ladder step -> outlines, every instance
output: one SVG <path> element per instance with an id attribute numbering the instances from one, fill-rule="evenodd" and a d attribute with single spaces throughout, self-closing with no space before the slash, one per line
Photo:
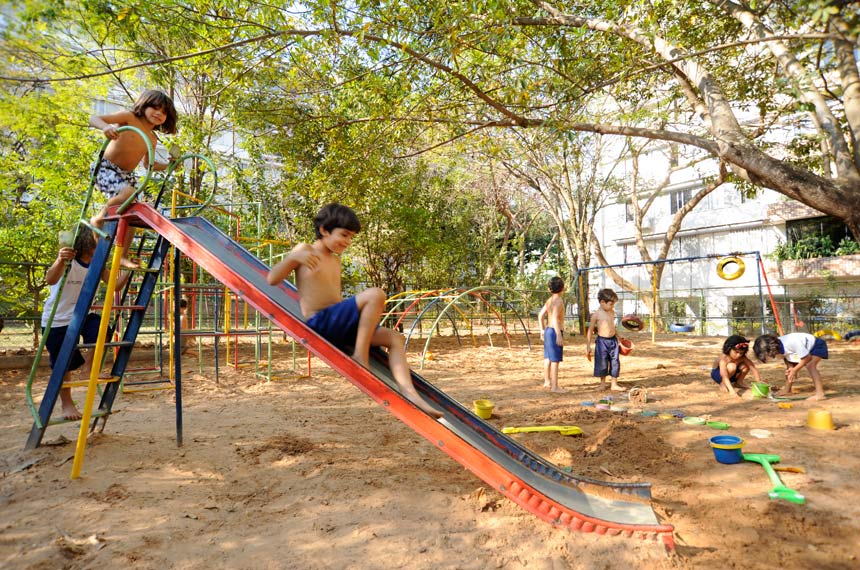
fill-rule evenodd
<path id="1" fill-rule="evenodd" d="M 104 343 L 104 347 L 129 347 L 134 346 L 134 341 L 119 341 L 117 342 L 108 342 Z M 96 345 L 96 343 L 82 343 L 77 345 L 77 348 L 94 348 Z"/>
<path id="2" fill-rule="evenodd" d="M 48 425 L 56 425 L 77 422 L 81 420 L 68 420 L 61 418 L 53 419 L 49 421 Z M 103 417 L 111 414 L 105 411 L 97 410 L 91 413 L 91 419 Z"/>
<path id="3" fill-rule="evenodd" d="M 75 381 L 66 382 L 62 384 L 62 388 L 85 387 L 89 385 L 89 380 L 79 380 Z M 100 378 L 97 380 L 97 384 L 108 384 L 117 382 L 122 378 L 118 377 L 113 377 L 105 379 Z"/>
<path id="4" fill-rule="evenodd" d="M 145 310 L 147 307 L 140 305 L 114 305 L 111 310 Z M 91 305 L 91 309 L 103 309 L 105 305 Z"/>
<path id="5" fill-rule="evenodd" d="M 158 378 L 160 379 L 146 380 L 142 380 L 134 382 L 125 382 L 123 387 L 131 387 L 147 385 L 171 383 L 171 380 L 167 378 Z"/>
<path id="6" fill-rule="evenodd" d="M 130 388 L 124 385 L 122 389 L 122 393 L 135 393 L 150 392 L 166 390 L 170 390 L 174 389 L 174 385 L 160 386 L 154 386 L 139 388 Z"/>

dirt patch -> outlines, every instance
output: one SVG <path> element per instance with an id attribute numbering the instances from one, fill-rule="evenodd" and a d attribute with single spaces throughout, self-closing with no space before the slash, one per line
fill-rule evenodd
<path id="1" fill-rule="evenodd" d="M 806 414 L 813 404 L 795 400 L 787 410 L 769 401 L 719 395 L 706 370 L 724 340 L 663 336 L 653 345 L 645 334 L 633 336 L 637 351 L 622 360 L 621 385 L 645 387 L 649 400 L 643 405 L 614 393 L 616 404 L 659 412 L 676 411 L 730 423 L 725 432 L 670 419 L 599 410 L 581 405 L 610 395 L 599 391 L 579 336 L 568 339 L 559 378 L 564 394 L 552 394 L 542 388 L 542 353 L 527 350 L 524 337 L 493 338 L 494 347 L 434 337 L 430 345 L 434 358 L 420 374 L 469 407 L 476 398 L 494 401 L 494 426 L 575 425 L 584 433 L 568 437 L 554 431 L 511 435 L 535 452 L 575 474 L 608 481 L 649 482 L 659 522 L 674 525 L 677 551 L 669 558 L 657 542 L 559 531 L 516 506 L 362 394 L 351 384 L 314 359 L 309 377 L 303 353 L 294 360 L 289 344 L 274 347 L 274 382 L 255 375 L 253 366 L 223 366 L 216 372 L 207 353 L 200 364 L 195 353 L 185 361 L 183 380 L 183 445 L 177 446 L 173 392 L 122 395 L 103 433 L 89 441 L 81 478 L 69 480 L 78 425 L 54 426 L 45 435 L 52 444 L 27 453 L 22 449 L 32 422 L 22 396 L 28 370 L 0 370 L 0 564 L 9 569 L 123 567 L 192 569 L 217 568 L 258 569 L 482 569 L 642 568 L 646 569 L 857 568 L 860 549 L 860 456 L 855 449 L 860 430 L 860 346 L 829 342 L 831 358 L 820 366 L 830 398 L 821 405 L 831 411 L 838 429 L 825 433 L 806 428 Z M 743 436 L 746 451 L 779 454 L 782 464 L 805 467 L 806 473 L 780 472 L 783 483 L 808 497 L 803 506 L 767 498 L 772 484 L 758 464 L 717 464 L 707 439 L 718 432 Z M 760 367 L 764 380 L 779 386 L 785 376 L 778 364 Z M 796 385 L 803 396 L 812 394 L 811 380 L 805 374 Z M 253 362 L 253 346 L 245 347 L 238 362 Z M 749 432 L 757 428 L 772 432 L 768 439 L 755 439 Z"/>

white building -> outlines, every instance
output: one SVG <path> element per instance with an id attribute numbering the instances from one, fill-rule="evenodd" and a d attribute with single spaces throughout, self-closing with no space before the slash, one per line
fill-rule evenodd
<path id="1" fill-rule="evenodd" d="M 732 184 L 724 184 L 709 194 L 686 216 L 666 258 L 675 262 L 665 264 L 662 278 L 658 284 L 662 322 L 658 322 L 658 330 L 689 329 L 698 334 L 725 335 L 735 332 L 752 335 L 779 330 L 816 332 L 829 329 L 846 331 L 860 328 L 860 256 L 777 262 L 772 255 L 780 245 L 814 233 L 831 234 L 836 244 L 847 231 L 844 224 L 771 190 L 760 189 L 755 197 L 746 197 Z M 637 244 L 632 204 L 623 198 L 599 211 L 594 227 L 608 263 L 633 286 L 620 287 L 602 271 L 588 271 L 591 311 L 597 307 L 596 291 L 604 286 L 615 289 L 621 299 L 619 312 L 647 317 L 652 314 L 648 295 L 655 286 L 642 261 Z M 664 236 L 674 213 L 704 186 L 700 174 L 689 169 L 672 178 L 672 184 L 663 188 L 643 219 L 642 235 L 652 259 L 656 259 Z M 720 276 L 720 261 L 736 253 L 744 266 L 743 274 L 734 279 L 725 279 L 740 269 L 738 264 L 726 261 Z M 775 305 L 780 324 L 772 313 Z"/>

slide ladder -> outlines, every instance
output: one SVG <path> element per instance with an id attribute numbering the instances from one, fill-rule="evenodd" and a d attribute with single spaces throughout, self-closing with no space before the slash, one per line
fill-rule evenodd
<path id="1" fill-rule="evenodd" d="M 82 433 L 89 419 L 93 420 L 92 430 L 101 419 L 103 428 L 110 414 L 125 373 L 139 331 L 154 291 L 169 244 L 162 236 L 157 236 L 155 244 L 148 256 L 147 267 L 133 271 L 128 286 L 137 275 L 142 276 L 137 283 L 137 295 L 133 303 L 127 306 L 122 303 L 123 297 L 115 293 L 119 270 L 119 250 L 113 247 L 117 231 L 133 231 L 125 218 L 108 219 L 103 229 L 106 237 L 99 239 L 63 342 L 38 409 L 32 402 L 32 383 L 28 384 L 28 401 L 35 420 L 24 448 L 31 449 L 39 446 L 49 426 L 71 421 L 62 419 L 51 419 L 61 388 L 85 386 L 103 386 L 101 401 L 95 410 L 89 396 L 83 408 Z M 89 379 L 64 383 L 63 379 L 71 361 L 73 353 L 78 349 L 88 349 L 96 351 Z M 87 315 L 92 312 L 100 312 L 102 316 L 98 342 L 91 344 L 79 343 L 81 329 Z M 109 283 L 101 302 L 97 301 L 102 274 L 112 253 L 114 257 Z M 129 316 L 121 340 L 110 341 L 119 312 L 128 312 Z M 109 378 L 99 378 L 102 361 L 107 348 L 115 349 L 114 359 Z"/>

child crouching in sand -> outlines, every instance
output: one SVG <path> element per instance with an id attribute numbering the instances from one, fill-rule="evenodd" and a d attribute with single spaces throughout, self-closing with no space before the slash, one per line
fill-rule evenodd
<path id="1" fill-rule="evenodd" d="M 721 355 L 713 362 L 711 373 L 711 379 L 719 385 L 721 389 L 734 396 L 740 396 L 735 388 L 749 388 L 749 383 L 743 381 L 751 373 L 755 380 L 760 382 L 760 376 L 754 364 L 747 356 L 749 348 L 749 340 L 739 335 L 731 335 L 724 343 Z"/>

